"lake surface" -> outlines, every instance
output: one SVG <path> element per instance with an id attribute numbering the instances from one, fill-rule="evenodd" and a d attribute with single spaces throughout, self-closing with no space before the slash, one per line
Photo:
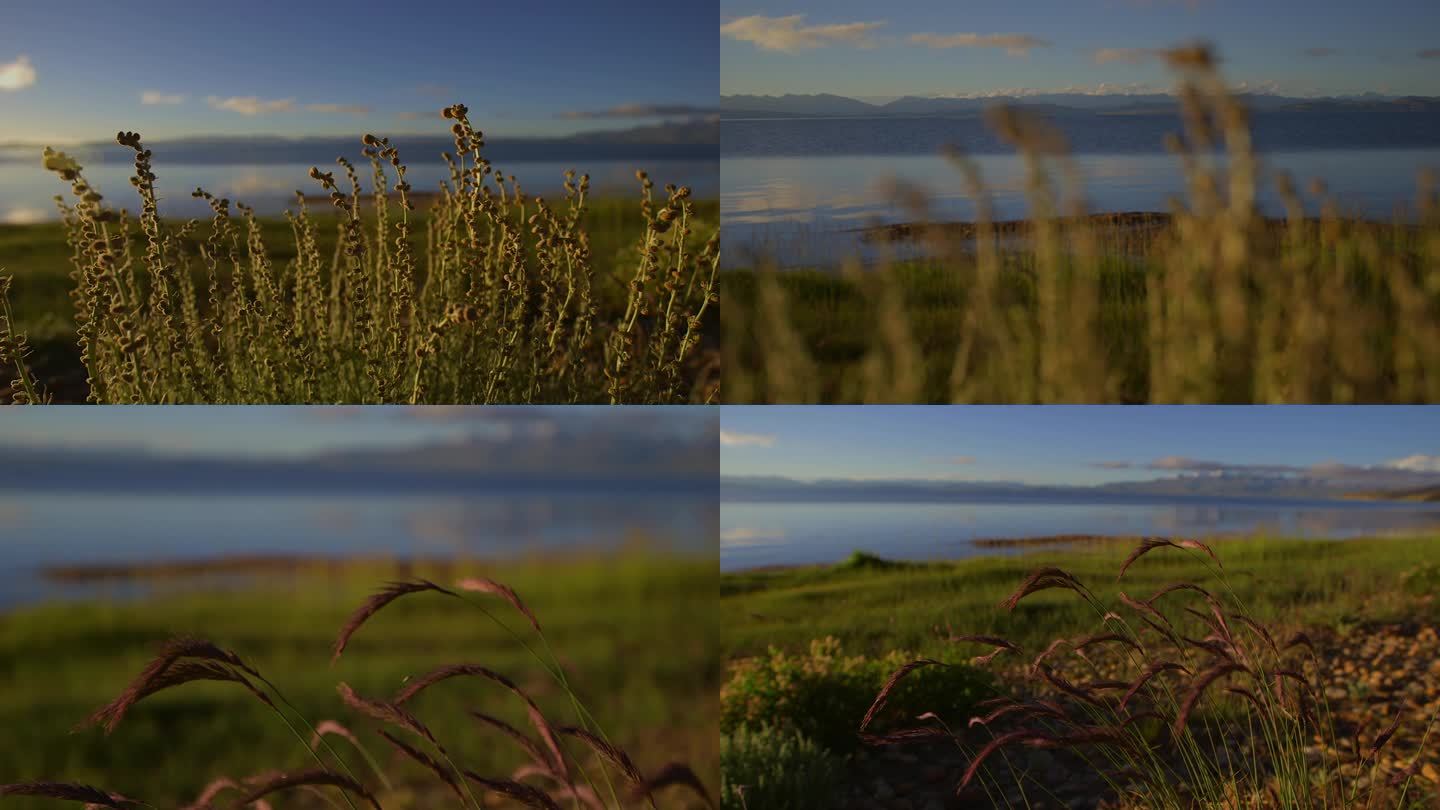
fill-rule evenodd
<path id="1" fill-rule="evenodd" d="M 259 215 L 277 215 L 294 206 L 294 190 L 324 196 L 319 184 L 307 176 L 312 163 L 275 163 L 228 165 L 169 165 L 157 154 L 155 169 L 162 216 L 208 218 L 211 213 L 206 202 L 189 196 L 197 187 L 254 207 Z M 564 172 L 568 169 L 591 174 L 592 195 L 633 196 L 639 202 L 639 186 L 634 176 L 636 168 L 646 168 L 659 190 L 667 182 L 691 186 L 697 197 L 715 198 L 719 190 L 718 166 L 714 160 L 666 160 L 542 161 L 496 162 L 496 168 L 517 177 L 525 193 L 557 197 L 563 193 Z M 41 168 L 38 155 L 32 163 L 0 163 L 0 224 L 22 224 L 59 219 L 52 197 L 63 193 L 71 203 L 69 188 L 58 176 Z M 129 181 L 134 168 L 130 163 L 120 162 L 85 164 L 85 174 L 113 206 L 137 211 L 140 203 Z M 415 163 L 408 168 L 407 179 L 416 191 L 438 191 L 440 181 L 449 179 L 448 168 L 439 161 Z M 364 188 L 369 189 L 369 165 L 357 164 Z M 347 190 L 341 169 L 332 163 L 321 165 L 322 170 L 333 171 Z"/>
<path id="2" fill-rule="evenodd" d="M 1073 534 L 1194 537 L 1255 532 L 1325 539 L 1440 529 L 1440 504 L 1427 504 L 1198 498 L 1169 502 L 1152 499 L 1130 502 L 1048 503 L 1039 501 L 918 503 L 722 502 L 720 509 L 721 569 L 727 571 L 778 565 L 826 564 L 840 561 L 857 549 L 889 558 L 913 560 L 949 559 L 1020 552 L 1021 548 L 977 547 L 972 541 L 981 538 L 1022 538 Z"/>
<path id="3" fill-rule="evenodd" d="M 721 130 L 721 203 L 727 266 L 747 266 L 763 255 L 785 264 L 822 263 L 857 254 L 873 262 L 880 254 L 860 243 L 853 230 L 870 225 L 918 219 L 915 213 L 898 204 L 891 188 L 897 181 L 925 193 L 933 220 L 966 221 L 976 218 L 976 208 L 958 172 L 939 152 L 945 145 L 958 145 L 976 162 L 999 219 L 1017 219 L 1029 215 L 1025 162 L 992 136 L 978 118 L 723 120 Z M 1269 113 L 1255 116 L 1255 137 L 1265 179 L 1282 170 L 1291 174 L 1302 191 L 1311 179 L 1322 178 L 1345 211 L 1388 220 L 1402 207 L 1414 208 L 1422 169 L 1440 169 L 1440 113 L 1324 114 Z M 1090 211 L 1165 211 L 1185 187 L 1180 162 L 1163 149 L 1163 135 L 1180 127 L 1171 116 L 1083 116 L 1056 120 L 1068 138 L 1081 182 L 1078 194 Z M 1273 183 L 1266 179 L 1258 200 L 1263 213 L 1283 214 Z M 1307 210 L 1317 214 L 1321 202 L 1307 197 Z"/>
<path id="4" fill-rule="evenodd" d="M 379 555 L 401 558 L 467 557 L 500 558 L 561 551 L 605 551 L 642 538 L 657 548 L 714 554 L 716 511 L 714 495 L 592 494 L 394 497 L 367 495 L 164 495 L 54 494 L 30 492 L 0 495 L 0 609 L 46 599 L 138 595 L 146 590 L 135 583 L 61 584 L 42 577 L 47 566 L 205 560 L 230 556 L 289 555 L 324 557 Z"/>

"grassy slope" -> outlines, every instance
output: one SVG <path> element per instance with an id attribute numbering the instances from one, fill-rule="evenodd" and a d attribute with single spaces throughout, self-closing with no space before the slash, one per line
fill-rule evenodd
<path id="1" fill-rule="evenodd" d="M 329 649 L 344 619 L 377 585 L 395 575 L 388 567 L 371 567 L 330 578 L 311 578 L 263 590 L 171 596 L 140 603 L 53 605 L 0 616 L 0 767 L 0 783 L 32 779 L 86 781 L 167 807 L 189 802 L 212 777 L 243 776 L 269 769 L 313 767 L 313 762 L 276 717 L 232 685 L 191 684 L 139 703 L 110 739 L 94 729 L 71 735 L 70 727 L 116 695 L 150 657 L 150 644 L 175 632 L 199 633 L 237 651 L 280 687 L 313 724 L 333 717 L 355 729 L 393 779 L 424 781 L 423 775 L 392 759 L 389 746 L 373 732 L 375 725 L 344 709 L 334 685 L 345 680 L 364 696 L 385 698 L 409 678 L 444 663 L 477 663 L 511 676 L 534 696 L 557 725 L 576 722 L 566 699 L 522 648 L 476 609 L 434 593 L 406 597 L 380 612 L 355 638 L 337 666 L 329 667 Z M 691 763 L 713 792 L 718 787 L 718 627 L 713 607 L 714 561 L 631 557 L 590 562 L 508 565 L 485 573 L 513 585 L 536 613 L 554 650 L 568 665 L 582 698 L 614 741 L 626 747 L 644 771 L 676 759 Z M 486 681 L 448 681 L 411 706 L 464 764 L 485 775 L 506 775 L 520 760 L 509 743 L 465 717 L 464 708 L 477 708 L 529 729 L 514 697 Z M 500 602 L 495 613 L 518 630 L 524 625 Z M 351 756 L 352 767 L 365 776 L 363 761 Z"/>
<path id="2" fill-rule="evenodd" d="M 997 606 L 1035 568 L 1054 565 L 1074 574 L 1108 603 L 1119 590 L 1143 599 L 1165 584 L 1186 579 L 1222 594 L 1223 588 L 1193 553 L 1161 548 L 1138 561 L 1118 584 L 1115 576 L 1131 545 L 1109 544 L 1099 549 L 1061 552 L 1043 551 L 1022 555 L 892 567 L 805 568 L 730 574 L 721 577 L 721 615 L 725 659 L 757 654 L 770 645 L 797 650 L 815 638 L 836 635 L 846 653 L 878 655 L 899 648 L 948 661 L 964 661 L 978 650 L 942 642 L 934 628 L 949 625 L 955 634 L 995 634 L 1032 649 L 1055 638 L 1096 632 L 1099 617 L 1070 591 L 1045 591 L 1025 599 L 1012 615 Z M 1422 562 L 1440 559 L 1440 536 L 1329 542 L 1267 539 L 1220 541 L 1215 546 L 1230 584 L 1254 615 L 1293 625 L 1327 625 L 1404 616 L 1412 605 L 1396 586 L 1401 574 Z"/>

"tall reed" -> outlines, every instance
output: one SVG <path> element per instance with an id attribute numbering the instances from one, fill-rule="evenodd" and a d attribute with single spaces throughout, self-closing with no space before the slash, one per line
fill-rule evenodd
<path id="1" fill-rule="evenodd" d="M 933 225 L 924 196 L 903 188 L 895 199 L 920 224 L 903 230 L 924 248 L 927 258 L 882 261 L 862 270 L 854 259 L 842 275 L 770 268 L 722 274 L 732 302 L 723 312 L 726 402 L 1189 403 L 1432 402 L 1440 398 L 1440 213 L 1433 176 L 1421 176 L 1414 218 L 1381 225 L 1346 215 L 1322 183 L 1310 188 L 1311 217 L 1291 177 L 1265 175 L 1251 139 L 1250 116 L 1242 101 L 1228 91 L 1210 48 L 1192 45 L 1167 52 L 1167 61 L 1177 72 L 1183 131 L 1166 142 L 1184 170 L 1185 192 L 1167 213 L 1141 218 L 1087 215 L 1076 168 L 1062 134 L 1043 119 L 1018 107 L 989 110 L 990 127 L 1017 149 L 1025 162 L 1030 219 L 999 223 L 978 166 L 955 150 L 950 156 L 977 213 L 973 227 Z M 1284 219 L 1267 219 L 1256 208 L 1258 188 L 1272 180 L 1285 207 Z"/>

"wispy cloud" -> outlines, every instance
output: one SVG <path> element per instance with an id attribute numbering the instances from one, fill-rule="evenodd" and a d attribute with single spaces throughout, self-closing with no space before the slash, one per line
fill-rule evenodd
<path id="1" fill-rule="evenodd" d="M 399 120 L 410 121 L 436 119 L 440 118 L 439 112 L 429 112 L 406 111 L 398 113 L 396 116 Z"/>
<path id="2" fill-rule="evenodd" d="M 1440 59 L 1440 48 L 1434 48 L 1430 49 L 1425 49 L 1417 52 L 1417 57 L 1421 59 L 1431 60 Z"/>
<path id="3" fill-rule="evenodd" d="M 772 447 L 776 442 L 776 436 L 769 434 L 751 434 L 722 430 L 720 432 L 720 442 L 721 446 L 737 447 L 741 446 L 760 447 Z"/>
<path id="4" fill-rule="evenodd" d="M 560 113 L 558 117 L 568 119 L 654 118 L 677 117 L 699 117 L 713 115 L 719 111 L 715 108 L 681 104 L 642 104 L 636 103 L 619 105 L 607 109 L 578 111 L 568 111 Z"/>
<path id="5" fill-rule="evenodd" d="M 1302 50 L 1303 55 L 1313 58 L 1324 58 L 1336 55 L 1340 53 L 1339 49 L 1331 47 L 1313 47 Z"/>
<path id="6" fill-rule="evenodd" d="M 1109 95 L 1162 94 L 1173 94 L 1173 88 L 1162 85 L 1135 82 L 1126 84 L 1102 83 L 1095 85 L 1072 85 L 1046 88 L 1022 87 L 999 88 L 978 92 L 936 94 L 930 97 L 941 98 L 980 98 L 1023 97 L 1052 94 Z"/>
<path id="7" fill-rule="evenodd" d="M 145 105 L 177 105 L 185 102 L 186 96 L 182 94 L 168 94 L 160 91 L 150 90 L 142 91 L 141 98 L 141 103 Z"/>
<path id="8" fill-rule="evenodd" d="M 1092 462 L 1091 467 L 1110 470 L 1131 470 L 1185 474 L 1305 478 L 1331 481 L 1337 485 L 1416 485 L 1440 483 L 1440 455 L 1415 454 L 1371 465 L 1346 464 L 1331 462 L 1308 465 L 1233 463 L 1179 456 L 1167 456 L 1144 462 L 1116 461 Z"/>
<path id="9" fill-rule="evenodd" d="M 942 49 L 968 47 L 993 48 L 1004 49 L 1007 54 L 1014 56 L 1027 56 L 1030 50 L 1051 45 L 1048 41 L 1026 34 L 991 34 L 961 33 L 951 34 L 917 33 L 910 36 L 912 42 Z"/>
<path id="10" fill-rule="evenodd" d="M 213 95 L 206 98 L 206 102 L 214 109 L 231 111 L 248 116 L 255 116 L 263 114 L 281 112 L 290 112 L 296 110 L 296 103 L 294 99 L 263 100 L 254 96 L 221 98 Z"/>
<path id="11" fill-rule="evenodd" d="M 1430 473 L 1440 473 L 1440 455 L 1414 454 L 1406 457 L 1385 462 L 1382 466 L 1391 469 Z"/>
<path id="12" fill-rule="evenodd" d="M 313 103 L 305 105 L 305 109 L 312 112 L 334 114 L 368 115 L 371 111 L 370 107 L 366 105 L 327 103 Z"/>
<path id="13" fill-rule="evenodd" d="M 721 35 L 740 41 L 749 42 L 764 50 L 791 52 L 837 44 L 846 44 L 861 47 L 869 47 L 873 44 L 870 38 L 872 32 L 886 24 L 882 22 L 859 22 L 808 26 L 804 24 L 805 15 L 794 15 L 783 17 L 753 15 L 738 18 L 722 24 L 720 30 Z"/>
<path id="14" fill-rule="evenodd" d="M 1095 63 L 1100 64 L 1118 63 L 1139 64 L 1149 61 L 1159 53 L 1155 49 L 1132 48 L 1103 48 L 1094 51 L 1093 56 Z"/>
<path id="15" fill-rule="evenodd" d="M 0 63 L 0 91 L 17 91 L 31 86 L 36 82 L 38 74 L 28 56 L 21 54 L 14 61 L 6 63 Z"/>

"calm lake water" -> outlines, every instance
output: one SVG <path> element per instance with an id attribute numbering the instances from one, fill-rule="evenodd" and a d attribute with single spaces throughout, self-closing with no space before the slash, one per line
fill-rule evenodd
<path id="1" fill-rule="evenodd" d="M 458 557 L 503 558 L 543 552 L 610 550 L 642 537 L 656 548 L 714 554 L 716 507 L 713 495 L 594 494 L 418 497 L 225 495 L 172 496 L 26 493 L 0 496 L 0 608 L 46 599 L 136 595 L 144 590 L 135 584 L 60 584 L 43 578 L 46 567 L 60 565 L 213 559 L 239 555 L 294 555 L 324 557 L 380 555 L 408 558 Z"/>
<path id="2" fill-rule="evenodd" d="M 1008 502 L 960 503 L 817 503 L 724 501 L 720 506 L 721 570 L 730 571 L 767 566 L 835 563 L 859 549 L 890 558 L 916 560 L 948 559 L 1020 552 L 1017 548 L 981 548 L 973 544 L 974 539 L 1040 537 L 1066 534 L 1174 536 L 1192 537 L 1264 531 L 1279 535 L 1329 539 L 1440 528 L 1440 504 L 1369 503 L 1219 499 L 1197 499 L 1166 503 L 1152 499 L 1144 502 L 1083 503 Z"/>
<path id="3" fill-rule="evenodd" d="M 852 230 L 870 225 L 917 219 L 887 190 L 897 180 L 926 194 L 934 220 L 974 220 L 977 211 L 955 168 L 938 153 L 947 144 L 959 145 L 977 164 L 999 219 L 1020 219 L 1028 214 L 1025 162 L 993 137 L 978 119 L 886 119 L 724 120 L 721 131 L 721 203 L 727 266 L 747 266 L 763 255 L 787 264 L 831 262 L 857 253 L 873 261 L 879 254 L 861 244 Z M 1302 191 L 1312 178 L 1323 178 L 1344 210 L 1389 220 L 1401 205 L 1414 209 L 1422 169 L 1440 169 L 1440 114 L 1301 115 L 1273 113 L 1256 117 L 1256 138 L 1265 178 L 1283 170 L 1293 175 Z M 1056 121 L 1070 142 L 1081 182 L 1080 195 L 1090 211 L 1164 211 L 1184 187 L 1180 163 L 1162 149 L 1164 133 L 1178 129 L 1178 121 L 1168 116 L 1077 116 Z M 1260 193 L 1260 208 L 1270 215 L 1284 213 L 1272 183 L 1267 180 Z M 1311 214 L 1319 211 L 1319 201 L 1306 200 Z"/>
<path id="4" fill-rule="evenodd" d="M 196 187 L 253 206 L 259 215 L 276 215 L 294 206 L 294 191 L 300 190 L 309 195 L 324 195 L 318 184 L 307 176 L 311 163 L 279 163 L 244 165 L 169 165 L 157 157 L 156 175 L 162 216 L 207 218 L 212 213 L 205 202 L 189 196 Z M 633 174 L 637 168 L 646 168 L 659 188 L 668 182 L 690 185 L 698 197 L 714 198 L 718 192 L 718 169 L 714 160 L 583 161 L 495 163 L 497 168 L 517 177 L 525 193 L 560 196 L 566 169 L 591 174 L 592 194 L 635 196 L 638 206 L 639 188 Z M 0 223 L 20 224 L 55 220 L 59 216 L 52 198 L 57 194 L 65 194 L 69 203 L 69 188 L 56 175 L 41 168 L 38 155 L 32 163 L 0 163 Z M 138 198 L 129 182 L 134 166 L 119 162 L 85 166 L 85 174 L 113 206 L 138 210 Z M 406 178 L 417 191 L 438 191 L 440 182 L 449 178 L 447 167 L 441 162 L 411 164 Z M 369 166 L 357 166 L 363 184 L 368 190 Z M 340 168 L 330 164 L 321 168 L 341 176 Z"/>

